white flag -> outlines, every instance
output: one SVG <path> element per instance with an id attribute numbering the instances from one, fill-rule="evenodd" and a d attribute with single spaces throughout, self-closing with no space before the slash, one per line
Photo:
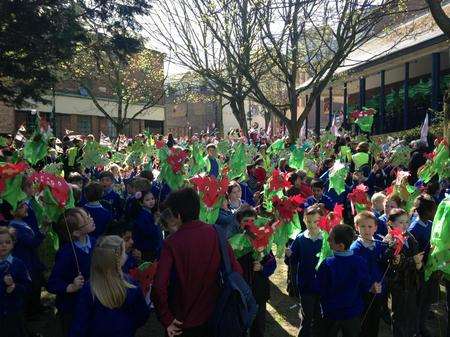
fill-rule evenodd
<path id="1" fill-rule="evenodd" d="M 336 114 L 334 114 L 333 117 L 332 124 L 330 130 L 333 135 L 337 137 L 341 136 L 340 135 L 339 131 L 338 130 L 339 127 L 338 127 L 336 119 Z"/>
<path id="2" fill-rule="evenodd" d="M 271 137 L 272 127 L 272 119 L 270 119 L 270 120 L 267 127 L 266 134 L 269 138 Z"/>
<path id="3" fill-rule="evenodd" d="M 428 113 L 427 113 L 423 123 L 422 127 L 421 127 L 420 140 L 426 143 L 428 147 L 428 141 L 427 141 L 429 126 L 428 117 Z"/>

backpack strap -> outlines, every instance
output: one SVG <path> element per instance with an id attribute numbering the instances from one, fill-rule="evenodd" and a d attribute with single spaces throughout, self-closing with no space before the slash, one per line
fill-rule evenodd
<path id="1" fill-rule="evenodd" d="M 223 229 L 216 225 L 212 225 L 216 231 L 218 238 L 221 255 L 221 258 L 225 274 L 228 275 L 232 272 L 232 269 L 230 259 L 228 252 L 225 236 Z"/>

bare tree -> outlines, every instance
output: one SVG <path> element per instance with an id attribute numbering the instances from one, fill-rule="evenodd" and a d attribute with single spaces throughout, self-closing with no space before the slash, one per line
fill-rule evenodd
<path id="1" fill-rule="evenodd" d="M 250 88 L 241 69 L 246 69 L 256 79 L 261 78 L 260 58 L 254 57 L 259 35 L 256 12 L 252 11 L 249 0 L 217 0 L 213 1 L 191 0 L 156 0 L 154 12 L 149 19 L 149 23 L 146 27 L 150 35 L 167 48 L 177 62 L 205 79 L 211 89 L 228 103 L 243 132 L 248 135 L 244 101 L 249 97 Z M 214 13 L 214 16 L 207 16 L 206 13 Z"/>
<path id="2" fill-rule="evenodd" d="M 256 72 L 244 62 L 240 53 L 234 53 L 233 47 L 229 45 L 229 39 L 221 34 L 223 26 L 216 24 L 227 7 L 210 6 L 211 0 L 193 0 L 192 2 L 208 30 L 226 53 L 227 61 L 231 63 L 244 78 L 254 98 L 269 111 L 280 119 L 287 127 L 291 140 L 298 138 L 300 128 L 316 99 L 326 87 L 337 70 L 348 56 L 352 52 L 374 37 L 384 33 L 388 15 L 398 14 L 398 0 L 273 0 L 265 1 L 251 0 L 247 1 L 241 0 L 236 2 L 247 2 L 247 7 L 237 6 L 238 13 L 233 11 L 233 15 L 240 17 L 243 22 L 248 22 L 256 16 L 259 36 L 252 44 L 257 52 L 252 54 L 252 63 L 258 64 L 259 69 L 269 69 L 272 76 L 285 86 L 286 102 L 273 101 L 265 88 L 266 84 L 261 79 L 261 71 Z M 299 95 L 306 90 L 310 91 L 310 98 L 303 110 L 299 111 L 298 103 Z M 307 84 L 299 88 L 298 81 L 300 72 L 307 72 L 310 78 Z"/>

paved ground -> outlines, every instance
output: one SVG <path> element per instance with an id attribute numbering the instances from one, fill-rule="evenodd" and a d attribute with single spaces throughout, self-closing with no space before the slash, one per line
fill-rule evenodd
<path id="1" fill-rule="evenodd" d="M 271 278 L 272 285 L 271 288 L 271 299 L 268 304 L 267 328 L 266 337 L 292 337 L 297 335 L 299 323 L 298 310 L 295 300 L 287 295 L 286 288 L 286 277 L 287 269 L 282 260 L 279 260 L 277 271 Z M 52 313 L 44 316 L 38 321 L 31 323 L 32 331 L 39 332 L 45 337 L 59 337 L 56 328 L 56 319 Z M 433 314 L 430 318 L 430 324 L 434 329 L 433 337 L 442 337 L 446 336 L 444 331 L 446 326 L 443 303 L 433 306 Z M 164 332 L 153 312 L 150 318 L 145 326 L 138 331 L 137 337 L 164 337 Z M 392 335 L 387 325 L 382 322 L 380 325 L 380 333 L 379 337 L 391 337 Z"/>

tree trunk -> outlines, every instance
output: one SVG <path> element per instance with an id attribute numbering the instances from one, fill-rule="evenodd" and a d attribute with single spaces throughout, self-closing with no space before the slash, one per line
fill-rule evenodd
<path id="1" fill-rule="evenodd" d="M 447 139 L 447 143 L 450 144 L 450 95 L 449 91 L 446 91 L 444 95 L 444 103 L 443 107 L 444 115 L 443 128 L 444 128 L 443 132 L 443 136 Z"/>
<path id="2" fill-rule="evenodd" d="M 301 125 L 301 124 L 294 120 L 290 120 L 289 123 L 286 124 L 288 130 L 289 136 L 289 141 L 291 144 L 295 144 L 295 143 L 299 137 L 299 133 Z"/>
<path id="3" fill-rule="evenodd" d="M 222 138 L 224 135 L 223 115 L 223 97 L 219 95 L 216 100 L 216 108 L 215 108 L 217 112 L 216 115 L 217 116 L 216 120 L 217 126 L 216 126 L 219 132 L 219 134 Z"/>
<path id="4" fill-rule="evenodd" d="M 248 137 L 248 130 L 247 123 L 245 115 L 245 107 L 244 100 L 234 100 L 230 102 L 230 105 L 232 112 L 236 119 L 245 137 Z"/>

